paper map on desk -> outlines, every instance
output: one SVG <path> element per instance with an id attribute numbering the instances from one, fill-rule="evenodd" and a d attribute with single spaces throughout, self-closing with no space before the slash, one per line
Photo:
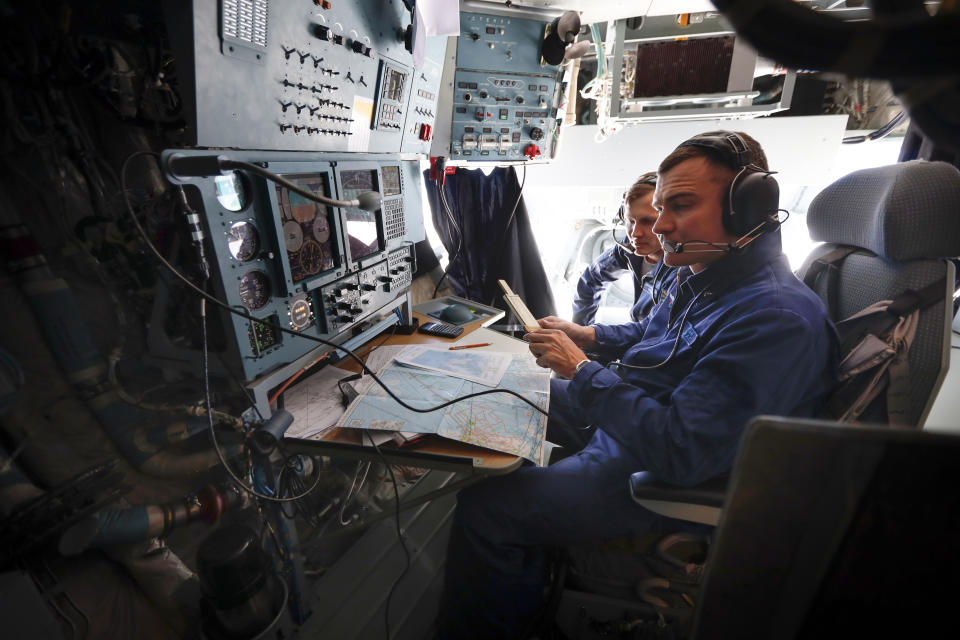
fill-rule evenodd
<path id="1" fill-rule="evenodd" d="M 412 367 L 428 370 L 464 379 L 491 387 L 495 387 L 500 383 L 512 360 L 512 355 L 508 353 L 483 351 L 451 350 L 445 347 L 439 349 L 416 345 L 410 345 L 395 357 L 396 362 Z"/>
<path id="2" fill-rule="evenodd" d="M 428 413 L 418 413 L 404 408 L 386 394 L 379 385 L 374 384 L 350 405 L 337 425 L 343 427 L 429 433 L 519 456 L 540 465 L 546 428 L 546 416 L 511 394 L 489 394 L 456 403 L 444 409 Z M 475 382 L 406 367 L 394 362 L 381 373 L 380 378 L 398 396 L 412 406 L 420 408 L 430 407 L 460 396 L 489 389 Z M 536 366 L 530 354 L 517 354 L 512 357 L 498 387 L 515 391 L 546 411 L 549 403 L 549 371 Z"/>

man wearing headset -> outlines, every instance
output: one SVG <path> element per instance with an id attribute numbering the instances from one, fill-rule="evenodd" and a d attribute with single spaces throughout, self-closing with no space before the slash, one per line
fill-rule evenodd
<path id="1" fill-rule="evenodd" d="M 574 409 L 597 430 L 581 451 L 546 468 L 522 467 L 512 474 L 488 479 L 460 492 L 448 552 L 445 593 L 438 625 L 439 637 L 519 638 L 541 604 L 543 589 L 541 554 L 542 546 L 643 535 L 651 531 L 678 531 L 703 527 L 659 516 L 634 503 L 627 492 L 630 474 L 646 469 L 665 482 L 690 486 L 731 471 L 742 429 L 757 414 L 813 416 L 836 380 L 837 338 L 822 301 L 795 278 L 782 252 L 778 221 L 778 189 L 759 144 L 745 134 L 722 131 L 699 135 L 683 143 L 661 163 L 654 201 L 659 216 L 654 228 L 664 248 L 666 265 L 679 268 L 669 293 L 641 323 L 583 327 L 552 317 L 541 319 L 541 329 L 526 336 L 539 365 L 552 368 L 551 403 Z M 587 359 L 582 349 L 600 351 L 617 360 L 606 366 Z"/>
<path id="2" fill-rule="evenodd" d="M 657 172 L 649 172 L 640 176 L 625 194 L 619 215 L 627 230 L 627 242 L 619 242 L 599 256 L 585 269 L 578 282 L 574 297 L 572 321 L 579 325 L 591 324 L 597 311 L 603 291 L 627 272 L 632 272 L 635 286 L 635 300 L 630 312 L 633 321 L 638 321 L 647 315 L 654 303 L 652 293 L 654 278 L 663 257 L 663 253 L 659 240 L 652 230 L 657 217 L 652 201 L 657 179 Z"/>

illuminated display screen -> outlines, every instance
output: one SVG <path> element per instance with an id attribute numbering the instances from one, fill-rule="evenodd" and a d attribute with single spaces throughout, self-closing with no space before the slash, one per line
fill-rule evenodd
<path id="1" fill-rule="evenodd" d="M 382 186 L 383 190 L 382 195 L 387 196 L 399 195 L 401 192 L 399 166 L 383 166 L 381 172 L 383 181 Z"/>
<path id="2" fill-rule="evenodd" d="M 336 242 L 331 231 L 330 212 L 326 206 L 308 199 L 279 185 L 277 189 L 277 196 L 281 217 L 283 238 L 293 281 L 297 282 L 330 270 L 336 266 Z M 306 175 L 284 176 L 298 186 L 314 193 L 329 195 L 326 174 L 308 174 Z"/>
<path id="3" fill-rule="evenodd" d="M 355 260 L 377 253 L 383 248 L 383 242 L 379 232 L 378 216 L 380 212 L 370 212 L 355 208 L 348 208 L 346 212 L 345 220 L 351 258 Z M 378 190 L 377 170 L 352 170 L 340 172 L 340 177 L 344 198 L 349 200 L 356 199 L 362 192 Z"/>

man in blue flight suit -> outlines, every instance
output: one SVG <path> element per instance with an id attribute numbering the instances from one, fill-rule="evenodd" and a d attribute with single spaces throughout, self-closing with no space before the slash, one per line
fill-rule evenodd
<path id="1" fill-rule="evenodd" d="M 686 140 L 661 163 L 654 201 L 659 216 L 653 230 L 660 236 L 667 266 L 678 267 L 671 298 L 661 301 L 642 322 L 615 326 L 580 326 L 550 316 L 539 321 L 543 328 L 526 335 L 538 363 L 557 374 L 551 385 L 551 405 L 578 412 L 598 429 L 583 450 L 548 467 L 525 466 L 508 475 L 488 479 L 460 492 L 448 551 L 445 590 L 438 622 L 439 638 L 518 638 L 538 610 L 543 594 L 542 547 L 684 529 L 696 526 L 659 516 L 632 502 L 627 489 L 631 473 L 646 469 L 665 482 L 690 486 L 730 471 L 744 425 L 756 414 L 813 416 L 836 381 L 837 337 L 821 300 L 795 278 L 782 251 L 777 215 L 778 189 L 767 171 L 765 155 L 757 142 L 743 133 L 713 132 Z M 615 359 L 608 367 L 587 359 L 583 349 L 602 352 Z"/>
<path id="2" fill-rule="evenodd" d="M 673 277 L 673 270 L 661 269 L 663 253 L 659 240 L 652 230 L 657 217 L 652 201 L 657 178 L 656 172 L 649 172 L 640 176 L 627 191 L 618 216 L 625 225 L 629 244 L 622 242 L 602 253 L 586 268 L 579 279 L 574 297 L 572 321 L 576 324 L 587 325 L 593 323 L 604 289 L 628 272 L 634 275 L 635 299 L 630 314 L 632 321 L 639 321 L 649 313 L 655 302 L 651 295 L 656 281 L 664 277 Z M 668 287 L 660 286 L 657 290 L 664 291 Z"/>

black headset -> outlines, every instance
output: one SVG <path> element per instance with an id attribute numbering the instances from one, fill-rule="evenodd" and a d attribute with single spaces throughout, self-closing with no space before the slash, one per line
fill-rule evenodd
<path id="1" fill-rule="evenodd" d="M 624 192 L 621 201 L 617 216 L 621 223 L 625 225 L 626 208 L 627 208 L 626 200 L 630 190 L 637 184 L 645 184 L 655 188 L 656 186 L 658 177 L 656 172 L 649 172 L 640 176 L 628 190 Z"/>
<path id="2" fill-rule="evenodd" d="M 750 149 L 742 137 L 736 132 L 723 132 L 715 134 L 700 134 L 682 143 L 677 147 L 695 146 L 714 150 L 720 154 L 726 164 L 738 172 L 732 182 L 723 203 L 722 216 L 723 227 L 732 235 L 740 237 L 746 235 L 767 221 L 772 221 L 779 208 L 779 185 L 771 175 L 776 172 L 768 171 L 752 163 Z"/>

